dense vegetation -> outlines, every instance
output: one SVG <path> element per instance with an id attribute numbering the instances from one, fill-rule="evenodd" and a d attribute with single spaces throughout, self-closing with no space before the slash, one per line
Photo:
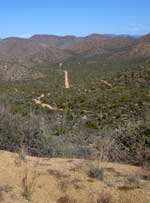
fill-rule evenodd
<path id="1" fill-rule="evenodd" d="M 96 142 L 104 142 L 104 140 L 110 140 L 108 155 L 109 159 L 115 161 L 123 161 L 138 164 L 142 164 L 150 161 L 150 88 L 150 62 L 144 59 L 140 60 L 122 62 L 118 60 L 118 62 L 107 61 L 107 63 L 101 60 L 93 59 L 93 61 L 82 58 L 67 61 L 60 69 L 57 63 L 50 67 L 46 66 L 42 70 L 48 77 L 32 81 L 10 82 L 1 82 L 0 87 L 0 149 L 14 151 L 18 151 L 24 146 L 29 154 L 40 156 L 51 156 L 84 157 L 89 158 L 95 149 L 94 147 Z M 45 108 L 40 107 L 32 101 L 42 94 L 45 95 L 42 101 L 64 111 L 51 111 Z M 64 89 L 64 69 L 68 69 L 71 86 L 70 89 Z M 108 85 L 105 83 L 102 81 L 107 81 Z"/>

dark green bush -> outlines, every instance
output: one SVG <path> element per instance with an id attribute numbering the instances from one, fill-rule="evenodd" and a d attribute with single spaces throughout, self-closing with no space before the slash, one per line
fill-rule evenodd
<path id="1" fill-rule="evenodd" d="M 135 164 L 144 164 L 149 162 L 150 164 L 150 127 L 146 122 L 143 126 L 143 122 L 138 124 L 134 122 L 131 122 L 129 125 L 122 127 L 119 128 L 114 136 L 115 138 L 115 144 L 110 155 L 111 159 L 115 154 L 115 158 L 116 160 L 130 163 Z"/>

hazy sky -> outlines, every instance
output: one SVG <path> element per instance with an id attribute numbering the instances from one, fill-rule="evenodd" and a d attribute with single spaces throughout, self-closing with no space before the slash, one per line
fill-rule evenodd
<path id="1" fill-rule="evenodd" d="M 14 36 L 27 37 L 33 34 L 38 33 L 50 34 L 65 35 L 81 35 L 83 36 L 92 33 L 119 34 L 131 34 L 138 35 L 145 34 L 150 32 L 150 0 L 0 0 L 0 37 Z"/>

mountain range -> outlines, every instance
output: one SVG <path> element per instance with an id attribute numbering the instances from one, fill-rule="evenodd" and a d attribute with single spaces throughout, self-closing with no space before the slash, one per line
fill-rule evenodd
<path id="1" fill-rule="evenodd" d="M 103 57 L 112 60 L 126 60 L 136 58 L 150 57 L 150 34 L 143 36 L 137 38 L 132 36 L 124 35 L 108 35 L 96 34 L 92 34 L 86 37 L 68 36 L 44 35 L 34 35 L 27 39 L 16 37 L 11 37 L 0 40 L 0 76 L 3 80 L 5 75 L 8 79 L 13 77 L 7 77 L 4 72 L 7 68 L 7 73 L 15 76 L 15 72 L 22 70 L 27 70 L 34 66 L 39 66 L 47 64 L 54 64 L 66 61 L 71 59 L 84 58 L 89 58 L 96 57 L 99 61 Z M 15 65 L 14 73 L 12 73 L 12 69 Z M 35 74 L 40 76 L 43 74 L 35 72 L 37 73 Z M 37 71 L 33 69 L 32 72 Z"/>

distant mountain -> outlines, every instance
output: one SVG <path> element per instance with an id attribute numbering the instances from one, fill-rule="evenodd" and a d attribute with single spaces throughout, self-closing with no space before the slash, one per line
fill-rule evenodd
<path id="1" fill-rule="evenodd" d="M 77 54 L 87 54 L 91 56 L 94 55 L 110 53 L 115 57 L 119 56 L 129 57 L 129 55 L 132 57 L 148 55 L 149 57 L 150 51 L 150 34 L 140 38 L 133 37 L 126 35 L 118 35 L 96 34 L 92 34 L 85 37 L 67 36 L 45 35 L 34 35 L 28 39 L 13 37 L 7 38 L 0 41 L 0 59 L 17 59 L 22 60 L 29 63 L 54 63 L 65 60 Z"/>
<path id="2" fill-rule="evenodd" d="M 150 34 L 148 34 L 139 39 L 137 43 L 132 49 L 131 53 L 132 55 L 143 56 L 150 56 Z"/>
<path id="3" fill-rule="evenodd" d="M 43 50 L 47 48 L 47 46 L 42 44 L 32 42 L 27 39 L 20 38 L 16 38 L 14 37 L 12 38 L 7 38 L 0 41 L 0 59 L 1 57 L 6 58 L 23 58 L 28 55 L 36 53 Z"/>
<path id="4" fill-rule="evenodd" d="M 89 61 L 89 63 L 97 63 L 97 61 L 103 61 L 105 65 L 109 61 L 118 61 L 129 60 L 139 58 L 150 57 L 150 34 L 144 36 L 139 38 L 126 35 L 91 34 L 85 37 L 67 36 L 45 35 L 33 35 L 31 38 L 27 39 L 15 37 L 11 37 L 4 39 L 0 40 L 0 78 L 8 80 L 14 80 L 26 78 L 35 78 L 44 77 L 42 69 L 37 72 L 34 70 L 34 67 L 43 67 L 43 65 L 49 66 L 50 64 L 54 64 L 62 62 L 66 62 L 70 60 L 78 62 L 82 59 L 85 61 Z"/>
<path id="5" fill-rule="evenodd" d="M 48 35 L 33 35 L 30 39 L 30 41 L 37 43 L 42 43 L 48 45 L 52 47 L 63 48 L 63 49 L 68 47 L 78 42 L 82 39 L 81 37 L 71 36 L 64 36 Z"/>
<path id="6" fill-rule="evenodd" d="M 0 59 L 19 59 L 24 61 L 25 62 L 32 60 L 31 62 L 37 61 L 36 58 L 38 58 L 40 62 L 46 60 L 50 62 L 48 63 L 55 62 L 65 59 L 68 57 L 70 57 L 70 53 L 65 50 L 59 49 L 55 47 L 52 47 L 47 44 L 34 42 L 33 41 L 29 39 L 18 38 L 12 37 L 14 38 L 7 38 L 0 41 Z"/>
<path id="7" fill-rule="evenodd" d="M 132 45 L 135 44 L 136 40 L 134 38 L 126 36 L 122 36 L 108 35 L 103 35 L 93 34 L 86 37 L 79 42 L 75 44 L 74 45 L 69 47 L 72 50 L 76 51 L 80 53 L 86 51 L 93 50 L 98 48 L 109 49 L 114 49 L 127 47 Z"/>
<path id="8" fill-rule="evenodd" d="M 34 67 L 41 65 L 51 64 L 54 63 L 61 62 L 72 56 L 72 52 L 67 50 L 59 49 L 56 47 L 52 47 L 49 45 L 42 43 L 33 42 L 33 41 L 29 39 L 25 39 L 21 38 L 11 37 L 12 38 L 7 38 L 0 41 L 0 80 L 6 80 L 4 81 L 12 80 L 10 81 L 22 80 L 26 80 L 37 79 L 45 76 L 42 69 L 40 70 Z"/>
<path id="9" fill-rule="evenodd" d="M 29 40 L 36 43 L 40 43 L 51 46 L 51 47 L 55 47 L 63 49 L 68 49 L 74 51 L 78 53 L 82 52 L 87 51 L 98 48 L 119 48 L 127 46 L 133 44 L 137 38 L 134 36 L 132 37 L 128 35 L 121 35 L 103 34 L 92 34 L 85 37 L 67 36 L 46 35 L 33 35 Z"/>

